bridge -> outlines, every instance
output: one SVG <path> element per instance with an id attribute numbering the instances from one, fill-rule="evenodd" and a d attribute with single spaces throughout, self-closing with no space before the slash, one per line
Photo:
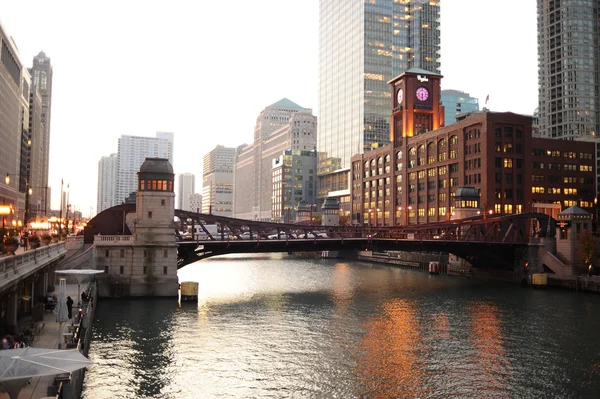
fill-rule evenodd
<path id="1" fill-rule="evenodd" d="M 415 251 L 452 253 L 474 264 L 484 264 L 494 268 L 513 270 L 516 259 L 522 259 L 532 238 L 541 237 L 555 237 L 555 220 L 545 214 L 535 213 L 489 217 L 480 216 L 443 222 L 411 225 L 372 227 L 338 226 L 317 226 L 309 224 L 285 224 L 254 221 L 176 210 L 175 214 L 180 220 L 180 230 L 186 225 L 199 226 L 204 232 L 205 239 L 178 242 L 178 268 L 208 257 L 234 253 L 303 252 L 374 250 Z M 212 235 L 206 227 L 209 223 L 220 226 L 218 233 Z"/>

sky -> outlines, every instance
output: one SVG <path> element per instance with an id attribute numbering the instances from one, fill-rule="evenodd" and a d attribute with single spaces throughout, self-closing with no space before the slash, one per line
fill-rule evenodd
<path id="1" fill-rule="evenodd" d="M 52 187 L 52 209 L 59 209 L 61 179 L 70 186 L 71 207 L 87 216 L 96 212 L 98 160 L 118 151 L 118 138 L 124 134 L 154 137 L 157 131 L 175 132 L 174 169 L 176 174 L 187 172 L 196 174 L 196 192 L 202 192 L 202 157 L 217 145 L 234 147 L 252 141 L 256 118 L 263 108 L 283 98 L 287 98 L 318 113 L 318 58 L 319 0 L 231 0 L 227 1 L 161 0 L 117 0 L 91 1 L 69 0 L 0 0 L 0 20 L 5 30 L 16 42 L 22 63 L 31 68 L 33 57 L 43 50 L 51 59 L 54 74 L 53 84 L 49 183 Z M 482 107 L 488 94 L 490 110 L 532 114 L 537 105 L 537 37 L 536 2 L 519 0 L 441 0 L 441 57 L 442 89 L 462 90 L 478 98 Z"/>

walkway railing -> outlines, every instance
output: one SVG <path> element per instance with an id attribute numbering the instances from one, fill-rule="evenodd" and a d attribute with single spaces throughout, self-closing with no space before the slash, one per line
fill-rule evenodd
<path id="1" fill-rule="evenodd" d="M 0 290 L 29 275 L 44 267 L 54 261 L 65 255 L 66 250 L 64 241 L 59 243 L 27 251 L 23 253 L 15 255 L 7 255 L 0 258 Z"/>

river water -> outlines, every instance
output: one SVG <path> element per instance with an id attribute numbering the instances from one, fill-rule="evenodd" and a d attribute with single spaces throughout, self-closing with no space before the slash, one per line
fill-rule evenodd
<path id="1" fill-rule="evenodd" d="M 179 271 L 180 281 L 199 281 L 200 303 L 178 305 L 175 299 L 99 300 L 89 356 L 95 362 L 87 371 L 83 394 L 84 399 L 123 398 L 490 398 L 600 398 L 600 296 L 557 290 L 535 290 L 524 287 L 429 274 L 360 262 L 294 258 L 277 254 L 269 256 L 233 256 L 208 259 L 188 266 Z"/>

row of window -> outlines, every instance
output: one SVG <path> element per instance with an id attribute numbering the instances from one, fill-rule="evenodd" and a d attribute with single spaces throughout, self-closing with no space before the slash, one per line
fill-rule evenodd
<path id="1" fill-rule="evenodd" d="M 562 153 L 563 158 L 573 159 L 577 158 L 577 155 L 579 155 L 579 159 L 593 159 L 593 153 L 581 153 L 583 152 L 578 153 L 570 151 L 566 151 Z M 532 154 L 535 156 L 542 156 L 561 157 L 561 152 L 561 151 L 557 150 L 553 150 L 533 149 Z"/>
<path id="2" fill-rule="evenodd" d="M 533 186 L 532 189 L 532 193 L 537 194 L 561 194 L 561 190 L 563 195 L 578 195 L 578 190 L 575 188 L 562 188 L 564 189 L 552 187 L 547 188 L 540 186 Z"/>
<path id="3" fill-rule="evenodd" d="M 119 249 L 119 258 L 125 258 L 125 249 Z M 105 249 L 104 257 L 110 257 L 111 254 L 111 250 L 107 249 Z M 163 256 L 164 258 L 168 258 L 168 250 L 164 248 L 163 252 Z M 149 255 L 149 250 L 145 249 L 143 255 L 146 259 Z M 116 250 L 112 250 L 113 253 Z"/>

